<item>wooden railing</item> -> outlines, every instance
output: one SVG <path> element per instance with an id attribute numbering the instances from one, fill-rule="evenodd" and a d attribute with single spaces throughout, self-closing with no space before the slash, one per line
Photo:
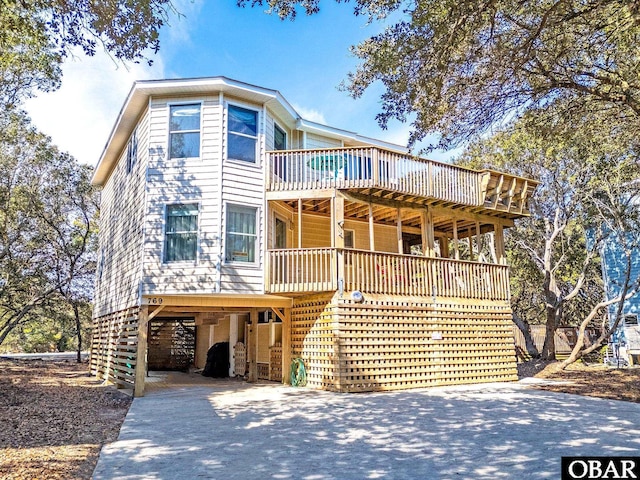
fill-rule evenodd
<path id="1" fill-rule="evenodd" d="M 484 204 L 484 194 L 482 190 L 483 173 L 477 171 L 372 147 L 344 148 L 305 150 L 275 151 L 268 153 L 270 169 L 269 180 L 267 186 L 267 191 L 291 191 L 333 188 L 380 188 L 414 196 L 429 197 L 461 204 L 479 206 Z"/>
<path id="2" fill-rule="evenodd" d="M 337 281 L 337 253 L 335 248 L 313 248 L 311 249 L 284 249 L 268 251 L 268 261 L 266 286 L 270 293 L 312 292 L 337 290 L 338 286 Z"/>
<path id="3" fill-rule="evenodd" d="M 374 293 L 383 293 L 407 295 L 449 297 L 472 299 L 509 300 L 508 268 L 504 265 L 488 264 L 448 259 L 352 250 L 344 250 L 345 273 L 344 290 L 358 290 Z"/>
<path id="4" fill-rule="evenodd" d="M 268 251 L 268 260 L 266 290 L 272 293 L 300 293 L 337 290 L 341 284 L 337 273 L 343 270 L 344 274 L 342 285 L 346 291 L 358 290 L 370 293 L 444 297 L 485 300 L 509 300 L 508 268 L 504 265 L 488 264 L 447 259 L 345 249 L 319 248 L 315 249 L 288 249 Z M 344 269 L 339 268 L 338 262 L 343 262 Z"/>

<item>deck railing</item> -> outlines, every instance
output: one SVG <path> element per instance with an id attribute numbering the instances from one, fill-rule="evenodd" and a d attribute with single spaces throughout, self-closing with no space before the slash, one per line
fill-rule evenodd
<path id="1" fill-rule="evenodd" d="M 285 249 L 268 251 L 268 265 L 267 290 L 272 293 L 300 293 L 335 290 L 339 288 L 338 272 L 344 271 L 342 287 L 347 291 L 358 290 L 371 293 L 444 297 L 485 300 L 509 300 L 509 289 L 508 270 L 506 266 L 448 259 L 346 249 L 319 248 L 315 249 Z M 343 262 L 344 268 L 339 268 L 338 262 Z"/>
<path id="2" fill-rule="evenodd" d="M 337 253 L 335 248 L 312 248 L 310 249 L 291 249 L 269 250 L 268 255 L 268 267 L 267 288 L 270 293 L 312 292 L 336 290 L 338 286 L 337 281 Z"/>
<path id="3" fill-rule="evenodd" d="M 419 158 L 383 149 L 371 147 L 362 148 L 341 148 L 306 150 L 273 151 L 268 153 L 269 158 L 270 172 L 267 191 L 291 191 L 332 188 L 381 188 L 409 195 L 435 198 L 456 203 L 478 206 L 485 204 L 482 189 L 483 173 L 457 166 Z"/>

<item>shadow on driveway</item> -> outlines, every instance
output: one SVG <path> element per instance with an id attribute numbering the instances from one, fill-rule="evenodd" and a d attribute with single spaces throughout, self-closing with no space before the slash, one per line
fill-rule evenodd
<path id="1" fill-rule="evenodd" d="M 438 388 L 387 393 L 341 394 L 275 385 L 249 385 L 233 381 L 219 381 L 208 386 L 184 387 L 156 390 L 142 398 L 135 399 L 116 442 L 104 446 L 93 479 L 309 479 L 498 479 L 559 478 L 561 456 L 640 456 L 640 405 L 529 389 L 520 383 Z"/>

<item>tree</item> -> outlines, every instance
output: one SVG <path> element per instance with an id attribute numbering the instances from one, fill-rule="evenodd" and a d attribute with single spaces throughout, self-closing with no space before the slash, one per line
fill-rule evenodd
<path id="1" fill-rule="evenodd" d="M 640 251 L 640 189 L 638 182 L 639 168 L 635 159 L 630 162 L 622 162 L 612 168 L 602 168 L 594 182 L 599 186 L 593 190 L 590 200 L 591 207 L 598 212 L 598 216 L 603 222 L 602 230 L 606 233 L 602 250 L 612 249 L 623 258 L 614 259 L 620 268 L 623 278 L 613 298 L 603 300 L 597 304 L 579 325 L 576 344 L 568 358 L 562 362 L 561 369 L 605 345 L 624 317 L 623 312 L 625 301 L 640 291 L 640 278 L 632 278 L 634 254 Z M 600 334 L 596 341 L 589 346 L 584 345 L 585 330 L 600 312 L 610 306 L 614 306 L 615 313 L 612 320 L 605 314 Z"/>
<path id="2" fill-rule="evenodd" d="M 91 57 L 98 48 L 103 48 L 118 61 L 150 62 L 149 53 L 156 53 L 159 48 L 159 30 L 167 21 L 170 12 L 175 11 L 170 0 L 116 0 L 104 2 L 94 2 L 65 0 L 53 2 L 42 0 L 0 0 L 0 98 L 1 106 L 5 108 L 17 105 L 25 98 L 32 96 L 35 90 L 48 91 L 58 88 L 61 80 L 60 63 L 78 48 Z"/>
<path id="3" fill-rule="evenodd" d="M 62 294 L 69 295 L 80 280 L 93 274 L 95 263 L 90 252 L 95 230 L 93 215 L 95 211 L 94 194 L 89 182 L 89 167 L 80 167 L 73 158 L 52 146 L 50 139 L 33 128 L 24 114 L 16 113 L 0 114 L 0 171 L 5 172 L 0 178 L 0 345 L 12 330 L 33 320 L 39 309 L 55 301 L 64 301 Z"/>
<path id="4" fill-rule="evenodd" d="M 552 110 L 528 114 L 510 128 L 473 144 L 460 159 L 467 164 L 505 168 L 515 173 L 543 181 L 530 204 L 531 217 L 520 221 L 508 237 L 515 281 L 514 313 L 536 311 L 536 304 L 544 304 L 545 341 L 541 356 L 550 359 L 555 358 L 554 334 L 557 326 L 577 323 L 584 318 L 584 314 L 599 306 L 602 290 L 597 248 L 605 235 L 625 235 L 633 211 L 624 205 L 622 196 L 607 195 L 608 191 L 622 191 L 639 172 L 635 152 L 637 141 L 622 125 L 610 122 L 601 114 L 566 117 L 568 109 Z M 626 222 L 614 221 L 612 212 L 624 218 Z M 607 202 L 597 201 L 605 197 Z"/>
<path id="5" fill-rule="evenodd" d="M 355 0 L 355 14 L 368 16 L 371 21 L 382 19 L 392 23 L 385 31 L 351 48 L 362 63 L 349 75 L 345 88 L 356 98 L 375 82 L 382 82 L 385 88 L 382 98 L 382 109 L 377 118 L 383 129 L 392 118 L 402 121 L 412 118 L 411 145 L 430 134 L 440 135 L 437 147 L 448 149 L 466 141 L 538 107 L 548 107 L 559 102 L 573 110 L 589 112 L 606 110 L 611 118 L 627 124 L 627 128 L 639 133 L 640 93 L 640 52 L 637 47 L 640 42 L 640 2 L 616 0 L 483 1 L 415 0 Z M 270 11 L 284 18 L 295 18 L 298 5 L 309 14 L 318 12 L 320 0 L 237 0 L 240 6 L 269 4 Z"/>

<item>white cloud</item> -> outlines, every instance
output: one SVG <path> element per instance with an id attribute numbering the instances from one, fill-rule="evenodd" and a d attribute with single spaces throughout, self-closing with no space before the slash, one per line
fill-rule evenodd
<path id="1" fill-rule="evenodd" d="M 27 102 L 25 107 L 38 129 L 52 138 L 53 142 L 63 151 L 69 152 L 82 163 L 93 165 L 97 163 L 119 111 L 134 81 L 144 79 L 163 77 L 163 68 L 162 59 L 158 56 L 154 57 L 154 64 L 151 68 L 145 64 L 130 65 L 126 68 L 120 64 L 116 64 L 107 54 L 100 51 L 93 57 L 87 57 L 81 54 L 67 61 L 63 66 L 62 88 L 52 93 L 42 93 Z"/>
<path id="2" fill-rule="evenodd" d="M 303 119 L 318 123 L 320 124 L 327 125 L 327 122 L 323 114 L 317 110 L 313 109 L 309 109 L 304 107 L 302 107 L 296 104 L 291 104 L 295 110 Z"/>

